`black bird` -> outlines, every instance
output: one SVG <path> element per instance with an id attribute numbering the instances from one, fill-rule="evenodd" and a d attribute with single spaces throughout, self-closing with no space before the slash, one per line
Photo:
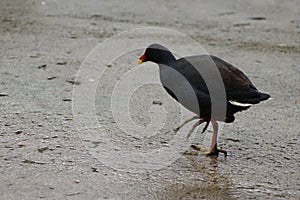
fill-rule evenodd
<path id="1" fill-rule="evenodd" d="M 217 138 L 218 126 L 217 121 L 222 121 L 228 123 L 235 121 L 234 113 L 241 111 L 246 110 L 252 105 L 268 99 L 270 95 L 258 91 L 257 89 L 245 74 L 227 62 L 213 55 L 199 55 L 184 57 L 177 60 L 168 48 L 158 44 L 152 44 L 146 49 L 144 54 L 138 60 L 139 64 L 149 61 L 156 63 L 159 67 L 161 83 L 168 93 L 185 107 L 197 115 L 197 116 L 187 120 L 174 130 L 177 131 L 187 123 L 195 119 L 199 119 L 191 129 L 188 136 L 188 138 L 195 128 L 204 122 L 207 122 L 202 132 L 206 130 L 211 121 L 213 129 L 213 135 L 210 149 L 205 151 L 206 155 L 218 155 L 220 151 L 227 156 L 227 152 L 217 148 Z M 191 145 L 195 149 L 200 150 L 199 145 Z M 217 111 L 213 111 L 213 106 L 217 107 Z"/>

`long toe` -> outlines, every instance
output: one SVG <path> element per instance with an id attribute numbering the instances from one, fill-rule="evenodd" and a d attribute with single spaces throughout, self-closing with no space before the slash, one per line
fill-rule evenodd
<path id="1" fill-rule="evenodd" d="M 187 155 L 201 155 L 201 152 L 199 151 L 186 151 L 182 154 Z"/>
<path id="2" fill-rule="evenodd" d="M 198 145 L 191 145 L 191 148 L 198 151 L 205 150 L 202 148 Z"/>
<path id="3" fill-rule="evenodd" d="M 224 154 L 224 157 L 227 157 L 227 151 L 222 149 L 218 149 L 218 151 Z"/>
<path id="4" fill-rule="evenodd" d="M 225 157 L 227 157 L 227 151 L 223 150 L 224 149 L 213 148 L 210 150 L 206 151 L 206 156 L 218 156 L 219 154 L 219 152 L 224 154 Z"/>
<path id="5" fill-rule="evenodd" d="M 220 149 L 215 146 L 216 147 L 209 149 L 211 150 L 208 150 L 199 146 L 200 145 L 194 144 L 190 146 L 192 147 L 191 148 L 197 151 L 185 151 L 184 154 L 187 155 L 200 155 L 213 156 L 217 156 L 220 154 L 218 153 L 223 153 L 226 158 L 227 156 L 227 151 L 224 150 L 220 148 Z"/>

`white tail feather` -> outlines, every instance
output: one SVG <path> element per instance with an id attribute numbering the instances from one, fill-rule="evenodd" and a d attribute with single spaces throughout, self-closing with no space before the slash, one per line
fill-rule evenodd
<path id="1" fill-rule="evenodd" d="M 228 102 L 233 105 L 237 106 L 246 107 L 254 105 L 252 104 L 246 103 L 242 103 L 231 100 Z"/>

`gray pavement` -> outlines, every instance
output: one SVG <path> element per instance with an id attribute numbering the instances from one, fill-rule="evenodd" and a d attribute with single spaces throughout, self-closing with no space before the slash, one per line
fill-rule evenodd
<path id="1" fill-rule="evenodd" d="M 0 199 L 255 199 L 300 199 L 300 140 L 300 106 L 299 102 L 300 90 L 300 4 L 299 0 L 281 1 L 191 1 L 122 1 L 118 0 L 106 1 L 71 1 L 1 0 L 0 5 L 0 139 Z M 180 121 L 178 114 L 180 107 L 157 85 L 146 85 L 135 92 L 130 106 L 131 116 L 136 124 L 148 126 L 152 112 L 158 112 L 162 106 L 168 114 L 162 129 L 155 134 L 140 140 L 120 131 L 110 109 L 110 96 L 116 82 L 133 67 L 142 49 L 127 54 L 110 65 L 98 84 L 95 96 L 95 106 L 98 123 L 102 128 L 99 134 L 109 135 L 115 146 L 112 151 L 95 152 L 96 147 L 106 144 L 91 140 L 85 140 L 89 130 L 83 131 L 76 126 L 82 121 L 75 120 L 72 105 L 74 101 L 74 88 L 83 87 L 85 82 L 74 82 L 74 78 L 91 51 L 105 40 L 125 31 L 145 27 L 160 27 L 178 31 L 194 39 L 209 53 L 221 57 L 241 69 L 261 91 L 267 92 L 274 98 L 237 115 L 235 123 L 222 125 L 222 133 L 219 138 L 219 145 L 228 151 L 229 157 L 208 158 L 204 156 L 179 156 L 175 161 L 158 170 L 145 170 L 137 173 L 114 166 L 116 155 L 122 153 L 124 148 L 131 152 L 149 151 L 162 146 L 169 146 L 174 133 L 162 134 L 176 126 Z M 184 48 L 191 53 L 193 46 L 162 34 L 157 36 L 159 40 L 174 43 L 173 50 L 180 52 Z M 142 41 L 151 38 L 151 34 L 146 32 L 136 36 L 135 41 Z M 102 162 L 101 155 L 111 155 L 111 163 Z M 196 143 L 204 138 L 199 130 L 192 143 Z M 119 43 L 113 43 L 112 49 L 120 49 Z M 152 106 L 152 101 L 160 101 L 162 105 Z M 210 137 L 209 130 L 205 137 Z M 150 64 L 154 70 L 158 68 Z"/>

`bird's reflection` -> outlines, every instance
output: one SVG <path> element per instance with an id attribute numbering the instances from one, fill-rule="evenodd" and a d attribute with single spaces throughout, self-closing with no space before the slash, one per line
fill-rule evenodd
<path id="1" fill-rule="evenodd" d="M 167 199 L 172 199 L 174 196 L 174 199 L 223 199 L 232 199 L 232 191 L 233 185 L 226 175 L 222 175 L 222 167 L 221 169 L 220 164 L 225 161 L 216 157 L 194 156 L 186 156 L 189 166 L 188 170 L 183 168 L 186 168 L 182 162 L 182 176 L 184 181 L 175 184 L 169 185 L 165 185 L 163 192 Z M 187 162 L 184 163 L 187 165 Z"/>
<path id="2" fill-rule="evenodd" d="M 215 183 L 217 183 L 218 179 L 218 176 L 216 174 L 218 166 L 218 162 L 217 158 L 213 157 L 211 157 L 209 162 L 209 166 L 208 170 L 209 178 L 210 182 Z"/>

